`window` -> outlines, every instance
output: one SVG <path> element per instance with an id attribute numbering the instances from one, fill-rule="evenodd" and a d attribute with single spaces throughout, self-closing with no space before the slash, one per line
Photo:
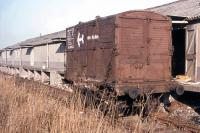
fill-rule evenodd
<path id="1" fill-rule="evenodd" d="M 30 48 L 28 48 L 26 54 L 26 55 L 30 55 L 33 49 L 32 47 Z"/>
<path id="2" fill-rule="evenodd" d="M 14 55 L 13 54 L 13 50 L 10 50 L 10 56 Z"/>
<path id="3" fill-rule="evenodd" d="M 66 45 L 64 44 L 66 43 L 61 43 L 59 47 L 56 52 L 57 53 L 64 53 Z"/>

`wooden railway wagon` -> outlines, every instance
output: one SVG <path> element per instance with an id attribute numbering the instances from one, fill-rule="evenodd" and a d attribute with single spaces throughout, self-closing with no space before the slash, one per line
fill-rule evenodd
<path id="1" fill-rule="evenodd" d="M 67 56 L 66 61 L 66 68 L 65 77 L 66 79 L 75 83 L 85 83 L 96 86 L 103 85 L 110 85 L 114 87 L 116 92 L 119 96 L 127 94 L 133 98 L 142 93 L 160 93 L 170 91 L 171 71 L 171 21 L 168 17 L 155 13 L 147 11 L 129 11 L 106 17 L 96 17 L 96 19 L 85 23 L 80 23 L 72 27 L 66 29 L 66 42 L 67 46 L 66 53 Z"/>

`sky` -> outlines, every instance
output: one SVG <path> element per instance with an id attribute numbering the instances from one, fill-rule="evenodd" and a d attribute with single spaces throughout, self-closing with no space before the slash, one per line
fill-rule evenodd
<path id="1" fill-rule="evenodd" d="M 95 18 L 95 16 L 106 16 L 126 11 L 130 10 L 143 9 L 160 5 L 172 2 L 177 0 L 0 0 L 0 49 L 5 47 L 30 38 L 54 32 L 66 29 L 67 27 L 75 25 L 79 22 L 83 22 L 91 20 Z"/>

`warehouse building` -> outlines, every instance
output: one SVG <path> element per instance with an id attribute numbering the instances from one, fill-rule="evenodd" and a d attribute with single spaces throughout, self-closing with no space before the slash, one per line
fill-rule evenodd
<path id="1" fill-rule="evenodd" d="M 174 76 L 179 75 L 184 75 L 184 74 L 190 77 L 193 82 L 199 82 L 200 80 L 200 1 L 198 0 L 180 0 L 175 2 L 174 2 L 156 7 L 150 8 L 146 10 L 148 10 L 171 17 L 173 26 L 172 33 L 172 43 L 173 47 L 172 51 L 174 52 L 172 60 L 172 72 Z"/>
<path id="2" fill-rule="evenodd" d="M 64 54 L 66 42 L 65 31 L 60 31 L 54 33 L 34 38 L 26 40 L 15 45 L 10 46 L 5 48 L 0 51 L 0 57 L 1 69 L 2 71 L 6 71 L 12 74 L 16 73 L 20 73 L 20 76 L 26 78 L 31 78 L 53 85 L 59 85 L 62 81 L 63 76 L 64 72 L 64 62 L 65 54 Z M 10 67 L 4 67 L 6 66 L 4 65 L 8 66 Z"/>

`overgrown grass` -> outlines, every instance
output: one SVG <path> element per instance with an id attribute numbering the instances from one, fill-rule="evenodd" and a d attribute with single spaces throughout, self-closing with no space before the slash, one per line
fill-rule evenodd
<path id="1" fill-rule="evenodd" d="M 112 133 L 116 133 L 127 132 L 123 125 L 117 126 L 113 124 L 114 118 L 110 118 L 106 117 L 96 108 L 84 108 L 84 100 L 79 93 L 71 95 L 62 91 L 57 91 L 54 89 L 41 84 L 26 80 L 25 81 L 18 78 L 14 78 L 10 76 L 0 73 L 0 132 L 11 133 L 15 132 L 22 133 L 60 133 L 102 133 L 107 132 Z"/>
<path id="2" fill-rule="evenodd" d="M 123 133 L 137 133 L 146 132 L 153 133 L 157 131 L 160 123 L 155 123 L 155 121 L 151 121 L 146 123 L 141 123 L 141 114 L 138 116 L 131 116 L 127 118 L 116 118 L 114 113 L 116 113 L 112 105 L 109 107 L 111 112 L 108 113 L 109 116 L 105 116 L 104 112 L 99 108 L 103 107 L 100 105 L 96 105 L 93 99 L 89 100 L 89 105 L 87 108 L 84 106 L 88 105 L 88 96 L 87 98 L 80 94 L 79 92 L 75 93 L 71 93 L 58 89 L 53 88 L 42 84 L 41 83 L 23 79 L 16 77 L 7 75 L 0 72 L 0 133 Z"/>

